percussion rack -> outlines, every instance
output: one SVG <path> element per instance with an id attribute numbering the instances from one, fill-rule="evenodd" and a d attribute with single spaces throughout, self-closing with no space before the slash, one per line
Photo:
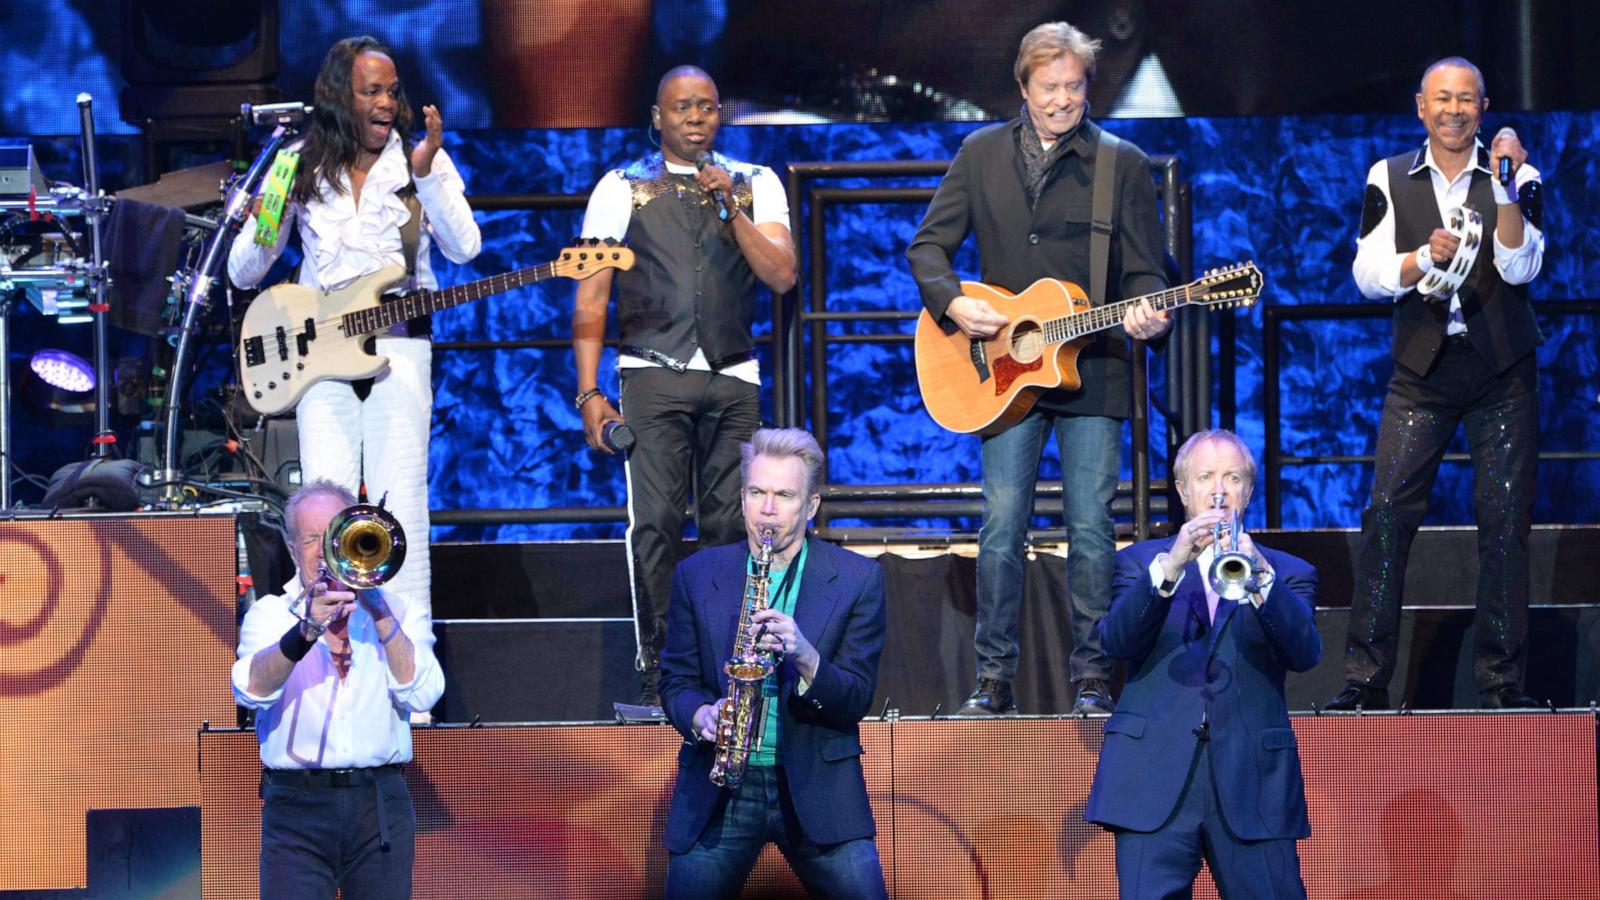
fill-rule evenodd
<path id="1" fill-rule="evenodd" d="M 108 457 L 114 437 L 109 426 L 109 374 L 106 290 L 108 280 L 103 248 L 103 229 L 112 201 L 100 191 L 92 114 L 92 97 L 85 93 L 78 96 L 81 144 L 86 188 L 56 187 L 46 196 L 0 200 L 0 215 L 51 216 L 61 219 L 80 215 L 86 223 L 90 245 L 90 258 L 77 257 L 41 266 L 14 267 L 8 255 L 0 252 L 0 511 L 12 508 L 11 397 L 9 323 L 16 298 L 29 285 L 45 290 L 53 288 L 88 292 L 94 331 L 95 407 L 95 456 Z M 60 310 L 40 300 L 40 312 L 53 315 Z"/>

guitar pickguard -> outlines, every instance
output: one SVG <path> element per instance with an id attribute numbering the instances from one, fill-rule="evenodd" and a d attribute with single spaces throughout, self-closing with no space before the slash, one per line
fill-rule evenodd
<path id="1" fill-rule="evenodd" d="M 995 377 L 995 396 L 1001 396 L 1005 394 L 1016 379 L 1028 373 L 1039 371 L 1043 366 L 1043 357 L 1037 358 L 1030 363 L 1022 363 L 1007 354 L 994 362 L 993 366 Z"/>

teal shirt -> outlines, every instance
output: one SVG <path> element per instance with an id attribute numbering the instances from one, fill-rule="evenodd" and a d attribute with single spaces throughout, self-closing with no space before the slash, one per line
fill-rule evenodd
<path id="1" fill-rule="evenodd" d="M 763 682 L 764 725 L 759 745 L 748 757 L 747 766 L 773 766 L 781 763 L 781 717 L 779 707 L 779 691 L 777 667 Z M 807 544 L 802 537 L 801 548 L 790 567 L 780 571 L 774 566 L 770 576 L 768 606 L 792 617 L 807 556 Z M 753 571 L 754 561 L 753 555 L 747 564 L 747 572 Z M 788 577 L 789 568 L 793 569 L 793 577 Z"/>

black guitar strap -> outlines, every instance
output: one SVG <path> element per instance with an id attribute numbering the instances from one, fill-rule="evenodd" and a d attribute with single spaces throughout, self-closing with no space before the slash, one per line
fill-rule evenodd
<path id="1" fill-rule="evenodd" d="M 1090 251 L 1090 285 L 1089 298 L 1092 306 L 1100 306 L 1106 302 L 1111 237 L 1114 231 L 1112 203 L 1115 183 L 1115 172 L 1120 138 L 1101 128 L 1095 154 L 1095 167 L 1092 194 Z"/>

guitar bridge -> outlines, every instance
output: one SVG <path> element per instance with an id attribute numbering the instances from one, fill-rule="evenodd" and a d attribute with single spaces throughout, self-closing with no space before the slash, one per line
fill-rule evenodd
<path id="1" fill-rule="evenodd" d="M 987 358 L 985 342 L 975 339 L 970 341 L 970 353 L 972 362 L 980 382 L 989 381 L 991 374 Z"/>
<path id="2" fill-rule="evenodd" d="M 243 345 L 246 366 L 253 367 L 265 364 L 265 354 L 262 336 L 246 338 Z"/>

